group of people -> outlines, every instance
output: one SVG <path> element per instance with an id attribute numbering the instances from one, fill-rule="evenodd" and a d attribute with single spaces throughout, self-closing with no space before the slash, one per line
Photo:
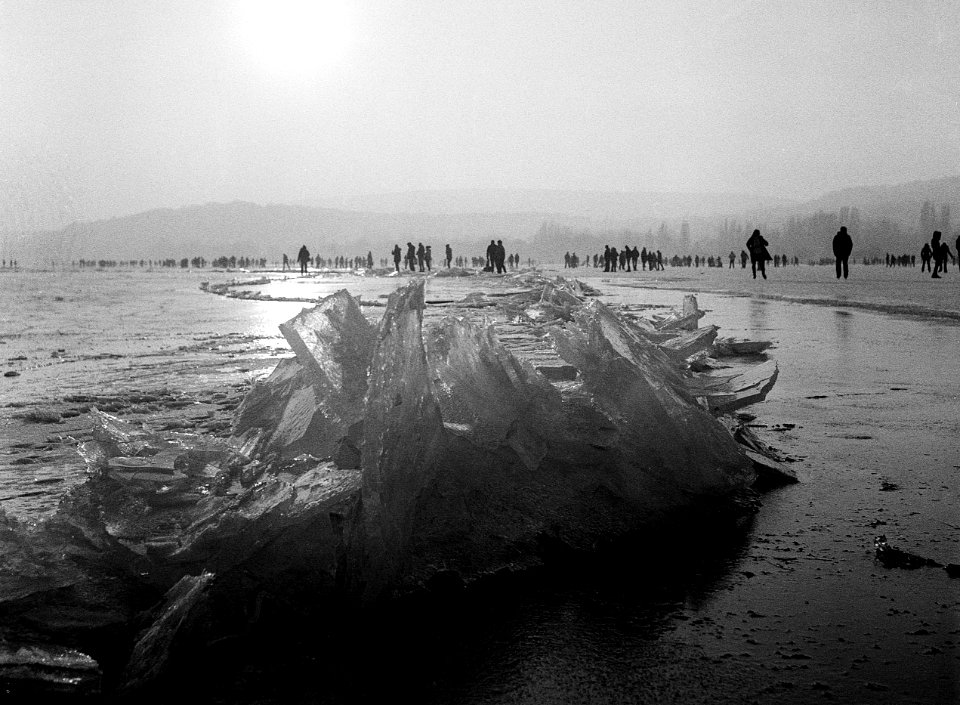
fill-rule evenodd
<path id="1" fill-rule="evenodd" d="M 594 267 L 598 267 L 602 260 L 604 272 L 614 272 L 619 270 L 632 271 L 638 271 L 638 262 L 641 269 L 651 271 L 664 269 L 663 260 L 661 252 L 648 251 L 645 246 L 641 249 L 627 245 L 618 251 L 615 246 L 605 245 L 603 255 L 594 255 Z"/>
<path id="2" fill-rule="evenodd" d="M 425 247 L 421 241 L 416 247 L 408 241 L 406 253 L 404 256 L 398 243 L 394 245 L 392 252 L 394 264 L 396 271 L 400 271 L 401 255 L 404 261 L 404 269 L 415 271 L 423 272 L 432 270 L 432 246 L 428 245 Z M 448 262 L 450 254 L 449 245 L 448 247 Z"/>
<path id="3" fill-rule="evenodd" d="M 627 245 L 620 250 L 607 244 L 602 255 L 594 254 L 591 260 L 595 269 L 602 264 L 604 272 L 649 270 L 664 270 L 662 252 Z M 769 253 L 767 241 L 756 228 L 746 243 L 746 250 L 740 253 L 741 266 L 745 268 L 749 257 L 753 279 L 759 274 L 766 280 L 766 262 L 781 259 L 784 267 L 790 262 L 786 256 L 774 257 Z M 940 278 L 947 268 L 948 259 L 956 262 L 956 258 L 939 231 L 935 231 L 930 242 L 924 244 L 921 253 L 922 271 L 931 271 L 932 278 Z M 403 260 L 405 270 L 424 272 L 432 271 L 432 247 L 419 242 L 416 247 L 408 241 L 405 256 L 398 243 L 392 250 L 395 269 L 399 274 Z M 849 277 L 849 261 L 853 248 L 852 239 L 845 226 L 841 226 L 832 241 L 837 279 Z M 485 271 L 503 273 L 507 271 L 505 249 L 501 240 L 491 240 L 486 249 L 486 258 L 472 258 L 474 266 L 482 266 Z M 304 244 L 296 255 L 301 274 L 306 274 L 312 257 Z M 564 256 L 564 268 L 576 268 L 581 264 L 578 255 L 567 252 Z M 444 255 L 445 266 L 449 269 L 454 261 L 452 247 L 447 243 Z M 729 255 L 729 268 L 735 268 L 737 257 L 732 250 Z M 510 267 L 519 266 L 519 255 L 510 255 Z M 366 266 L 373 267 L 372 254 L 367 253 Z M 722 267 L 721 257 L 716 257 L 710 264 Z M 283 270 L 289 266 L 288 256 L 283 254 Z M 466 258 L 457 258 L 458 266 L 466 263 Z M 955 245 L 960 256 L 960 236 Z M 587 267 L 591 261 L 587 256 Z"/>
<path id="4" fill-rule="evenodd" d="M 930 244 L 926 242 L 921 250 L 921 272 L 926 270 L 931 272 L 931 261 L 933 264 L 931 278 L 941 278 L 940 274 L 946 272 L 948 258 L 956 263 L 956 258 L 949 248 L 948 244 L 941 239 L 942 235 L 941 231 L 934 231 Z M 960 255 L 960 236 L 958 236 L 956 244 L 958 255 Z"/>
<path id="5" fill-rule="evenodd" d="M 395 245 L 391 252 L 393 257 L 394 267 L 397 273 L 401 273 L 401 261 L 404 261 L 403 270 L 426 272 L 432 271 L 432 246 L 419 243 L 416 247 L 408 241 L 405 255 L 399 244 Z M 507 257 L 505 248 L 501 240 L 492 240 L 486 249 L 485 258 L 472 257 L 471 261 L 474 266 L 482 267 L 485 271 L 503 273 L 507 271 Z M 453 250 L 450 244 L 446 244 L 444 250 L 444 264 L 448 269 L 456 262 L 457 266 L 467 266 L 467 257 L 458 257 L 454 260 Z M 519 266 L 521 257 L 517 254 L 509 257 L 510 267 Z"/>
<path id="6" fill-rule="evenodd" d="M 920 253 L 921 259 L 921 271 L 931 271 L 931 278 L 941 278 L 940 274 L 946 272 L 948 259 L 956 262 L 956 258 L 946 242 L 942 241 L 942 234 L 940 230 L 934 231 L 930 243 L 924 243 Z M 845 280 L 848 275 L 848 260 L 852 251 L 852 240 L 845 227 L 841 227 L 833 241 L 833 250 L 836 262 L 836 273 L 838 280 L 842 275 Z M 887 266 L 892 266 L 900 261 L 914 261 L 906 255 L 901 258 L 892 257 L 888 254 L 886 260 Z M 957 251 L 960 255 L 960 235 L 956 242 Z"/>
<path id="7" fill-rule="evenodd" d="M 504 273 L 507 271 L 506 266 L 506 250 L 501 240 L 491 240 L 486 249 L 486 264 L 483 271 L 494 271 L 497 273 Z"/>

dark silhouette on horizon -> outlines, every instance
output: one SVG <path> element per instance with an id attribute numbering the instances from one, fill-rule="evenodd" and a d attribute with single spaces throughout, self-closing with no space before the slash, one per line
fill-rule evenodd
<path id="1" fill-rule="evenodd" d="M 761 236 L 759 229 L 755 229 L 746 243 L 746 247 L 750 254 L 752 273 L 755 280 L 758 268 L 763 278 L 766 279 L 765 266 L 767 260 L 772 259 L 767 249 L 768 242 Z"/>
<path id="2" fill-rule="evenodd" d="M 300 265 L 300 271 L 301 275 L 307 274 L 307 269 L 311 256 L 305 244 L 300 249 L 297 256 L 297 260 Z"/>
<path id="3" fill-rule="evenodd" d="M 848 233 L 846 226 L 841 226 L 840 229 L 833 238 L 833 252 L 836 259 L 836 275 L 838 279 L 842 276 L 845 280 L 849 274 L 848 262 L 853 246 L 852 239 Z"/>

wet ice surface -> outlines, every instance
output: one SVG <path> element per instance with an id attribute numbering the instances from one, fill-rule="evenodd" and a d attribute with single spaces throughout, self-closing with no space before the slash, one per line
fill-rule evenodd
<path id="1" fill-rule="evenodd" d="M 751 407 L 761 438 L 804 461 L 796 465 L 804 482 L 764 496 L 764 506 L 743 538 L 707 541 L 679 557 L 638 555 L 633 569 L 559 580 L 552 589 L 528 590 L 505 604 L 482 604 L 452 624 L 435 624 L 414 640 L 430 659 L 399 659 L 397 690 L 431 702 L 658 702 L 672 697 L 684 702 L 808 702 L 830 695 L 836 702 L 957 702 L 960 667 L 960 583 L 938 569 L 887 570 L 873 559 L 873 537 L 882 532 L 893 545 L 942 562 L 960 562 L 960 460 L 958 450 L 957 325 L 948 319 L 888 314 L 827 303 L 842 294 L 870 304 L 898 300 L 955 311 L 956 281 L 930 282 L 916 271 L 858 268 L 840 293 L 828 267 L 771 270 L 768 281 L 755 283 L 738 272 L 676 273 L 655 285 L 678 287 L 679 291 L 654 291 L 614 286 L 648 277 L 580 270 L 573 273 L 606 292 L 601 300 L 641 310 L 649 306 L 679 306 L 682 291 L 718 289 L 821 301 L 819 305 L 701 293 L 698 301 L 722 336 L 773 339 L 781 376 L 766 402 Z M 197 427 L 229 417 L 230 401 L 289 352 L 276 327 L 307 304 L 234 300 L 199 292 L 199 283 L 214 274 L 134 273 L 0 276 L 0 289 L 17 304 L 0 312 L 0 363 L 21 376 L 0 379 L 0 486 L 3 497 L 27 490 L 42 493 L 2 503 L 6 510 L 25 516 L 50 510 L 69 481 L 82 479 L 82 465 L 69 446 L 89 429 L 82 412 L 57 424 L 24 422 L 15 413 L 79 411 L 86 402 L 63 402 L 65 395 L 113 396 L 118 413 L 132 419 L 190 420 Z M 345 287 L 372 304 L 398 286 L 398 280 L 340 277 L 283 280 L 260 288 L 274 297 L 323 296 Z M 486 277 L 430 281 L 427 301 L 510 285 Z M 325 686 L 293 679 L 297 687 L 323 693 Z M 348 676 L 340 688 L 372 688 Z M 375 320 L 383 309 L 368 305 L 363 312 Z M 426 315 L 441 315 L 443 306 L 433 305 Z"/>
<path id="2" fill-rule="evenodd" d="M 946 381 L 955 378 L 960 357 L 956 348 L 960 327 L 953 322 L 880 314 L 862 310 L 700 294 L 700 305 L 725 334 L 774 339 L 781 374 L 767 401 L 752 408 L 763 438 L 805 461 L 797 469 L 804 483 L 767 495 L 744 550 L 731 558 L 729 569 L 708 596 L 683 610 L 686 617 L 668 630 L 670 640 L 698 645 L 710 659 L 750 668 L 771 678 L 779 702 L 807 702 L 818 693 L 829 693 L 842 702 L 956 702 L 960 694 L 960 585 L 938 569 L 888 570 L 873 561 L 873 536 L 881 534 L 903 549 L 943 562 L 960 562 L 960 455 L 957 444 L 960 389 Z M 668 303 L 673 292 L 662 291 L 648 301 Z M 612 299 L 634 296 L 617 292 Z"/>

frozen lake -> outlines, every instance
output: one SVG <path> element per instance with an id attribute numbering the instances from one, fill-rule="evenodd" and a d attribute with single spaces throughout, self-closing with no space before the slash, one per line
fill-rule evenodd
<path id="1" fill-rule="evenodd" d="M 781 376 L 767 400 L 750 408 L 763 439 L 795 458 L 803 483 L 764 495 L 762 509 L 743 535 L 726 540 L 705 536 L 702 548 L 666 562 L 605 571 L 589 579 L 565 576 L 549 589 L 526 590 L 506 603 L 472 605 L 479 611 L 398 640 L 391 656 L 372 656 L 391 677 L 388 693 L 437 703 L 728 702 L 771 701 L 802 704 L 829 695 L 838 702 L 905 703 L 957 702 L 960 694 L 960 583 L 937 569 L 887 570 L 873 560 L 873 537 L 882 533 L 896 546 L 944 562 L 960 563 L 960 390 L 955 382 L 960 361 L 960 276 L 954 266 L 939 282 L 915 269 L 855 266 L 849 280 L 837 282 L 831 267 L 770 269 L 767 281 L 750 279 L 749 270 L 712 269 L 606 274 L 589 268 L 565 272 L 601 289 L 605 303 L 636 309 L 680 305 L 682 293 L 694 292 L 721 335 L 772 340 Z M 27 519 L 50 513 L 62 491 L 85 476 L 71 445 L 87 431 L 81 398 L 98 396 L 129 405 L 131 389 L 154 402 L 136 402 L 140 419 L 159 414 L 209 423 L 225 399 L 242 391 L 290 351 L 276 328 L 307 303 L 230 299 L 200 292 L 200 281 L 228 281 L 233 273 L 133 272 L 2 273 L 0 280 L 0 362 L 20 376 L 0 378 L 0 498 L 5 511 Z M 364 313 L 379 318 L 378 301 L 404 279 L 346 276 L 288 278 L 255 288 L 276 297 L 311 298 L 345 288 L 369 303 Z M 280 686 L 341 702 L 346 688 L 375 699 L 378 686 L 353 676 L 348 665 L 341 676 L 321 683 L 300 673 L 271 674 L 262 691 L 225 688 L 224 699 L 281 703 Z M 439 300 L 510 285 L 509 280 L 484 277 L 430 279 L 426 299 Z M 59 423 L 28 423 L 23 414 L 54 414 Z"/>

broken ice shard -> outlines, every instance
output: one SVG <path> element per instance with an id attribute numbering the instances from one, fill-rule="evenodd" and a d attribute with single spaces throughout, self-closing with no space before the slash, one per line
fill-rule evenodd
<path id="1" fill-rule="evenodd" d="M 356 300 L 344 289 L 324 299 L 317 307 L 304 310 L 292 320 L 280 325 L 280 329 L 296 354 L 295 358 L 282 361 L 268 379 L 254 386 L 239 408 L 232 430 L 235 437 L 243 437 L 252 433 L 260 433 L 259 450 L 265 453 L 275 452 L 286 458 L 308 453 L 316 457 L 354 457 L 343 446 L 355 447 L 360 432 L 355 427 L 362 421 L 364 396 L 367 388 L 367 370 L 373 350 L 375 329 L 363 315 Z"/>

